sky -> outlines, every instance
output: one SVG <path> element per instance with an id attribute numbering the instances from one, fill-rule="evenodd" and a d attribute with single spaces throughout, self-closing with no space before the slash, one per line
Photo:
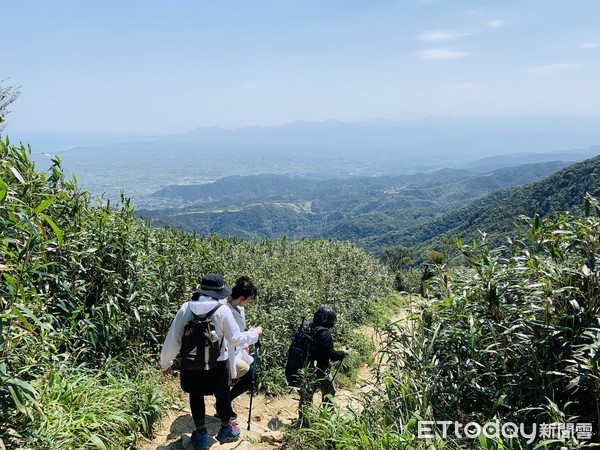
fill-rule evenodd
<path id="1" fill-rule="evenodd" d="M 320 121 L 331 119 L 354 122 L 377 119 L 405 120 L 432 117 L 481 117 L 559 114 L 600 117 L 600 0 L 280 0 L 266 1 L 150 0 L 51 0 L 4 1 L 1 8 L 3 36 L 0 63 L 1 86 L 18 86 L 21 93 L 8 115 L 6 133 L 21 135 L 51 133 L 81 134 L 166 135 L 203 127 L 272 126 L 301 120 Z"/>

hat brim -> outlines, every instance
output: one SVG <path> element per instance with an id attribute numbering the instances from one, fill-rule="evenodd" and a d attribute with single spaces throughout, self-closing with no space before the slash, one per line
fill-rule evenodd
<path id="1" fill-rule="evenodd" d="M 196 292 L 215 298 L 220 299 L 224 299 L 230 296 L 232 293 L 231 289 L 224 287 L 223 289 L 216 291 L 218 290 L 211 290 L 199 288 Z"/>

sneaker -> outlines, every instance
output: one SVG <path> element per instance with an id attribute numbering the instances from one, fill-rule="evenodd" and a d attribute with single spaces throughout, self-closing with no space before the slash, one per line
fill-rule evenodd
<path id="1" fill-rule="evenodd" d="M 195 429 L 192 433 L 191 437 L 191 441 L 195 449 L 204 450 L 209 448 L 208 441 L 208 437 L 207 428 L 200 429 L 202 430 Z"/>
<path id="2" fill-rule="evenodd" d="M 240 437 L 241 431 L 237 424 L 230 423 L 230 425 L 226 427 L 221 427 L 216 437 L 219 442 L 223 443 L 236 441 Z"/>

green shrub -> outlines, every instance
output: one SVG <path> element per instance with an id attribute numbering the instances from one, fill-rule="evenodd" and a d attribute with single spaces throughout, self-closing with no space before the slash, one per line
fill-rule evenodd
<path id="1" fill-rule="evenodd" d="M 317 449 L 323 441 L 334 449 L 423 448 L 431 449 L 454 448 L 512 449 L 535 448 L 585 448 L 584 442 L 538 439 L 531 445 L 520 439 L 491 439 L 483 437 L 477 440 L 451 438 L 418 439 L 416 425 L 419 420 L 473 422 L 481 424 L 497 419 L 525 425 L 559 423 L 591 423 L 594 430 L 593 441 L 598 442 L 597 427 L 600 409 L 600 374 L 598 349 L 600 344 L 600 288 L 598 258 L 600 251 L 600 207 L 595 199 L 587 196 L 584 216 L 573 218 L 564 213 L 545 220 L 521 218 L 526 227 L 506 247 L 490 248 L 483 235 L 482 242 L 458 246 L 469 262 L 469 268 L 440 268 L 431 286 L 440 296 L 423 300 L 409 308 L 407 317 L 386 327 L 380 381 L 363 400 L 363 409 L 349 414 L 313 412 L 309 427 L 290 431 L 287 444 L 289 448 Z"/>
<path id="2" fill-rule="evenodd" d="M 447 271 L 435 278 L 436 288 L 443 296 L 425 301 L 409 323 L 397 329 L 390 329 L 389 355 L 392 378 L 399 373 L 407 374 L 414 384 L 408 396 L 398 397 L 396 404 L 403 405 L 413 396 L 418 399 L 415 410 L 433 420 L 454 420 L 483 423 L 494 418 L 525 424 L 563 422 L 599 423 L 600 371 L 598 365 L 598 344 L 600 336 L 600 295 L 599 268 L 596 262 L 600 251 L 600 209 L 596 200 L 588 196 L 585 216 L 576 218 L 563 214 L 544 220 L 522 218 L 529 229 L 504 247 L 491 249 L 483 237 L 482 242 L 458 246 L 469 261 L 470 269 Z M 394 392 L 403 392 L 398 385 Z"/>
<path id="3" fill-rule="evenodd" d="M 136 218 L 128 200 L 123 197 L 118 205 L 91 201 L 88 194 L 78 188 L 76 178 L 66 180 L 57 157 L 47 172 L 37 172 L 28 148 L 12 146 L 8 140 L 0 143 L 0 377 L 0 435 L 9 436 L 22 447 L 62 445 L 75 448 L 104 444 L 115 449 L 117 433 L 125 436 L 116 449 L 132 441 L 137 432 L 149 433 L 159 414 L 155 406 L 162 401 L 144 382 L 135 393 L 131 381 L 150 366 L 156 371 L 160 348 L 177 309 L 189 298 L 204 273 L 219 272 L 230 285 L 242 274 L 248 274 L 260 288 L 260 294 L 248 311 L 249 324 L 261 324 L 265 330 L 260 358 L 262 363 L 261 386 L 265 392 L 283 392 L 286 388 L 282 365 L 291 337 L 303 316 L 310 317 L 319 304 L 333 304 L 339 312 L 339 324 L 334 331 L 340 344 L 360 343 L 355 331 L 360 324 L 371 321 L 389 292 L 390 280 L 382 265 L 352 244 L 310 239 L 294 242 L 286 239 L 251 242 L 213 236 L 199 236 L 179 231 L 155 228 Z M 76 414 L 68 421 L 62 421 L 60 411 L 78 403 L 86 391 L 70 391 L 67 381 L 98 391 L 108 402 L 104 403 L 100 397 L 87 404 L 92 410 L 81 421 L 82 433 L 71 431 L 71 421 L 77 422 Z M 132 420 L 125 421 L 110 412 L 120 408 L 121 402 L 127 402 Z M 128 361 L 117 370 L 105 369 L 114 360 Z M 39 429 L 34 425 L 43 422 L 48 429 Z M 73 443 L 66 444 L 67 435 L 73 435 Z"/>
<path id="4" fill-rule="evenodd" d="M 28 441 L 23 448 L 42 449 L 97 448 L 127 448 L 136 442 L 138 429 L 150 435 L 153 426 L 163 413 L 163 406 L 166 402 L 155 373 L 141 373 L 131 379 L 123 369 L 116 367 L 106 370 L 96 370 L 83 367 L 63 367 L 52 369 L 34 382 L 40 393 L 38 401 L 42 410 L 39 420 L 27 422 Z"/>

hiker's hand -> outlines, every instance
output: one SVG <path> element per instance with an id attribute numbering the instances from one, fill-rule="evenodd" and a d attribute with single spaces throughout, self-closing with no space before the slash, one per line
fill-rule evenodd
<path id="1" fill-rule="evenodd" d="M 263 330 L 261 326 L 256 326 L 258 327 L 254 327 L 255 331 L 257 332 L 259 336 L 261 336 L 263 332 Z"/>
<path id="2" fill-rule="evenodd" d="M 350 349 L 349 348 L 345 348 L 341 351 L 344 353 L 344 356 L 348 356 L 348 355 L 350 351 Z"/>
<path id="3" fill-rule="evenodd" d="M 162 376 L 166 377 L 171 375 L 172 373 L 172 369 L 170 366 L 168 369 L 164 370 L 161 371 Z"/>

